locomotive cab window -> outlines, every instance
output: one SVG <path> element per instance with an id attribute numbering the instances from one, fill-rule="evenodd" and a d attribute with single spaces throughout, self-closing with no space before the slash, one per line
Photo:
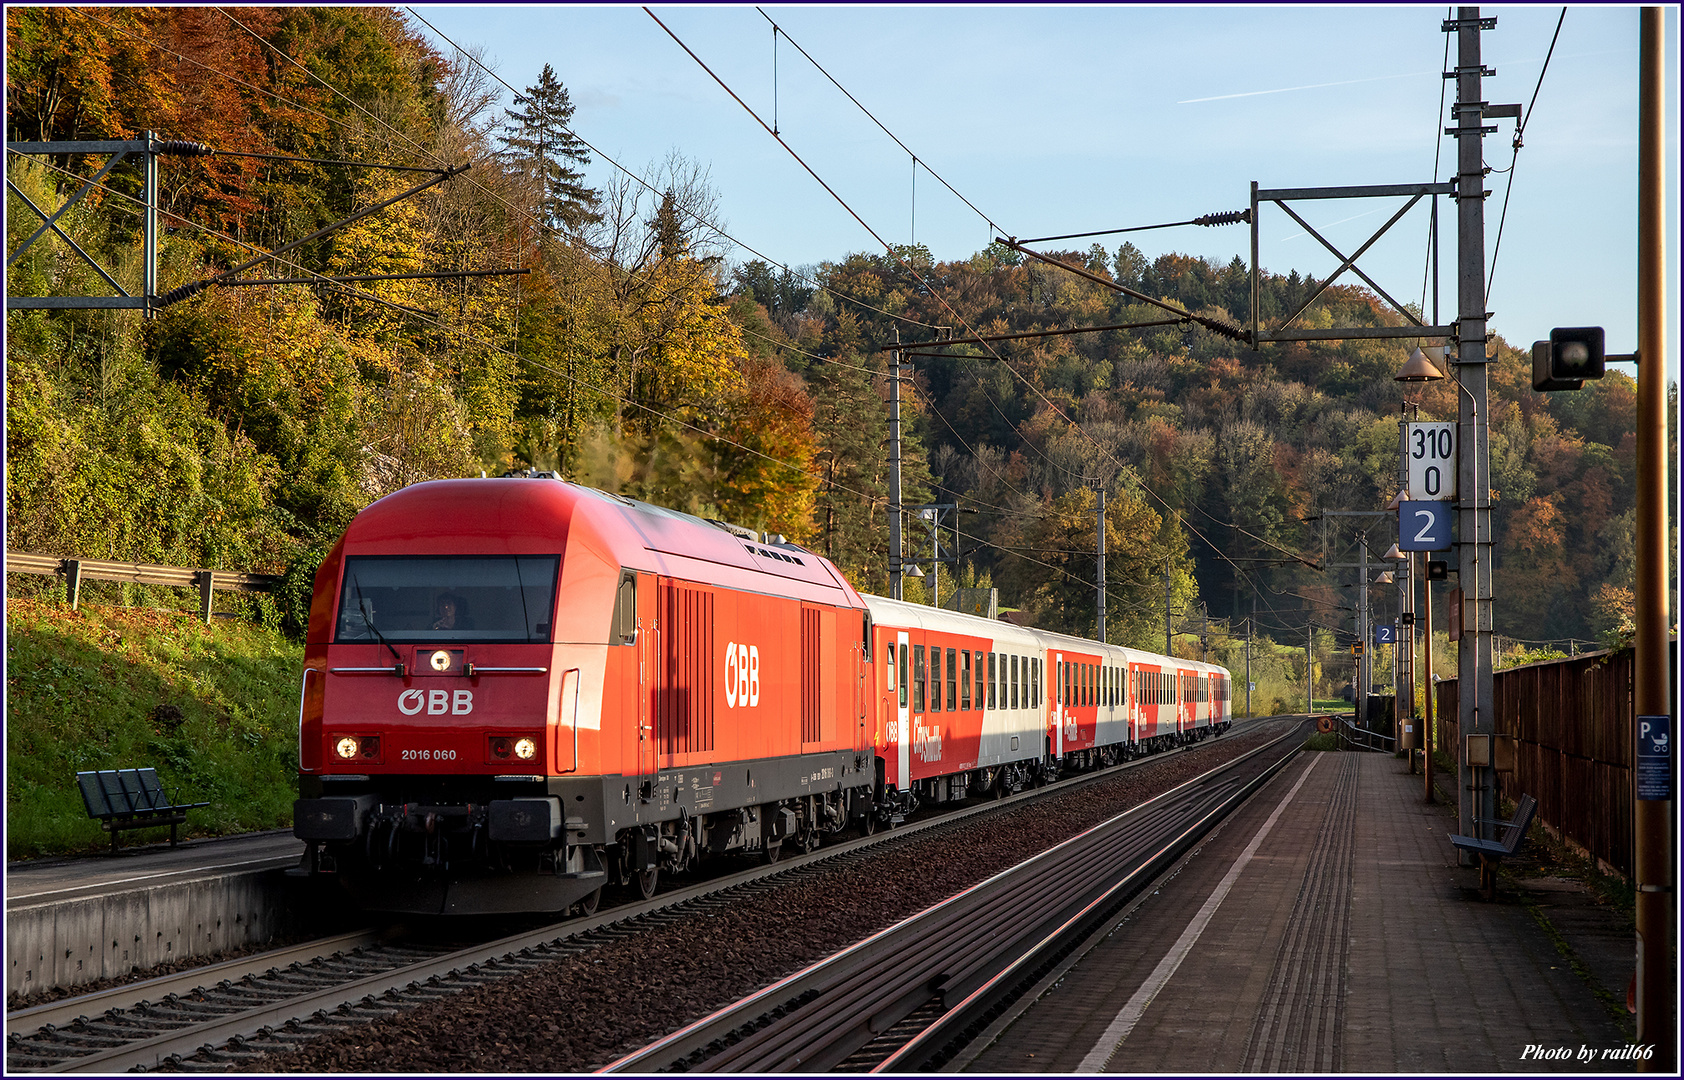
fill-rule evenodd
<path id="1" fill-rule="evenodd" d="M 552 621 L 560 557 L 555 555 L 465 556 L 439 557 L 390 557 L 354 556 L 346 559 L 335 638 L 336 642 L 494 642 L 541 643 L 552 641 Z"/>
<path id="2" fill-rule="evenodd" d="M 636 578 L 634 573 L 623 571 L 616 595 L 614 622 L 612 636 L 618 638 L 621 643 L 630 644 L 635 641 L 637 630 L 636 603 Z"/>

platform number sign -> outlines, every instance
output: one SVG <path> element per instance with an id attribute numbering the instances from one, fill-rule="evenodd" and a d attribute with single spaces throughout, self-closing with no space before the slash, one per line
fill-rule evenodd
<path id="1" fill-rule="evenodd" d="M 1407 501 L 1399 504 L 1399 551 L 1431 551 L 1444 550 L 1451 547 L 1451 504 L 1438 501 Z"/>
<path id="2" fill-rule="evenodd" d="M 1377 624 L 1374 628 L 1375 645 L 1381 645 L 1396 644 L 1397 640 L 1396 628 L 1392 625 Z"/>
<path id="3" fill-rule="evenodd" d="M 1406 426 L 1406 452 L 1408 464 L 1408 496 L 1415 501 L 1453 501 L 1457 494 L 1457 431 L 1455 422 L 1413 422 Z"/>

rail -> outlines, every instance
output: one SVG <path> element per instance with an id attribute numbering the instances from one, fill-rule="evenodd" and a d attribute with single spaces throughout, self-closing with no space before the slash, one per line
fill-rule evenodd
<path id="1" fill-rule="evenodd" d="M 1039 970 L 1073 947 L 1169 868 L 1211 828 L 1295 754 L 1303 735 L 1298 730 L 1148 801 L 1072 839 L 598 1070 L 605 1073 L 674 1071 L 781 1072 L 833 1070 L 891 1031 L 913 1036 L 881 1060 L 873 1071 L 934 1072 L 947 1063 L 981 1020 L 1038 979 Z M 1260 760 L 1266 765 L 1251 776 L 1241 764 Z"/>
<path id="2" fill-rule="evenodd" d="M 96 580 L 199 589 L 201 601 L 201 617 L 208 623 L 212 616 L 213 595 L 216 589 L 250 592 L 269 592 L 282 580 L 279 576 L 207 569 L 70 558 L 8 551 L 5 555 L 5 573 L 22 573 L 63 577 L 66 582 L 66 598 L 73 611 L 78 607 L 80 587 L 83 580 Z"/>

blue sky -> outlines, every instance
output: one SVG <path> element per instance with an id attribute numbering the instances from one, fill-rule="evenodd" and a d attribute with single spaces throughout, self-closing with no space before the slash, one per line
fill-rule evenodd
<path id="1" fill-rule="evenodd" d="M 1267 188 L 1422 182 L 1450 175 L 1456 149 L 1439 122 L 1445 7 L 836 6 L 765 6 L 765 12 L 908 147 L 1007 234 L 1026 237 L 1166 222 L 1247 206 L 1252 180 Z M 483 6 L 420 6 L 416 10 L 459 46 L 479 46 L 504 80 L 524 88 L 550 63 L 575 102 L 574 129 L 605 156 L 643 175 L 674 150 L 708 169 L 726 232 L 774 260 L 794 267 L 882 249 L 643 9 L 631 6 Z M 1493 329 L 1521 347 L 1559 325 L 1605 325 L 1610 353 L 1635 349 L 1638 8 L 1632 7 L 1570 7 L 1525 133 L 1489 293 Z M 887 242 L 924 242 L 938 259 L 963 258 L 989 242 L 990 224 L 940 185 L 889 138 L 784 39 L 774 59 L 772 24 L 752 6 L 657 6 L 654 12 L 754 111 L 777 126 L 790 146 Z M 1486 6 L 1499 22 L 1483 39 L 1488 102 L 1529 103 L 1562 8 Z M 1358 263 L 1377 282 L 1404 302 L 1422 300 L 1428 218 L 1422 202 Z M 1678 10 L 1668 10 L 1670 376 L 1678 371 Z M 1170 250 L 1220 259 L 1249 258 L 1249 231 L 1244 226 L 1190 227 L 1096 239 L 1112 250 L 1129 238 L 1150 257 Z M 1297 203 L 1294 208 L 1348 255 L 1402 204 L 1388 199 Z M 1339 262 L 1277 209 L 1261 216 L 1261 261 L 1266 269 L 1327 275 Z M 1441 204 L 1441 315 L 1454 318 L 1455 208 Z M 1509 176 L 1495 171 L 1486 180 L 1488 265 Z M 1509 168 L 1514 121 L 1501 120 L 1485 151 L 1492 169 Z M 599 158 L 586 172 L 602 185 L 614 168 Z M 451 47 L 417 24 L 448 56 Z"/>

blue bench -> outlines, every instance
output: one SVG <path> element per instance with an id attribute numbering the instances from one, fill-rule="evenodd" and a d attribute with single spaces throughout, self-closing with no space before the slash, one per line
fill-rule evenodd
<path id="1" fill-rule="evenodd" d="M 118 849 L 119 830 L 169 826 L 171 847 L 178 846 L 178 826 L 186 821 L 186 811 L 211 805 L 207 802 L 180 802 L 179 790 L 173 795 L 165 795 L 154 767 L 77 772 L 77 781 L 89 816 L 99 821 L 111 835 L 111 849 L 114 854 Z"/>
<path id="2" fill-rule="evenodd" d="M 1496 871 L 1501 859 L 1516 853 L 1536 812 L 1537 802 L 1531 795 L 1523 795 L 1517 805 L 1513 820 L 1493 822 L 1504 827 L 1501 841 L 1496 841 L 1450 834 L 1449 839 L 1456 848 L 1476 853 L 1480 857 L 1482 890 L 1487 900 L 1494 900 L 1496 889 Z"/>

